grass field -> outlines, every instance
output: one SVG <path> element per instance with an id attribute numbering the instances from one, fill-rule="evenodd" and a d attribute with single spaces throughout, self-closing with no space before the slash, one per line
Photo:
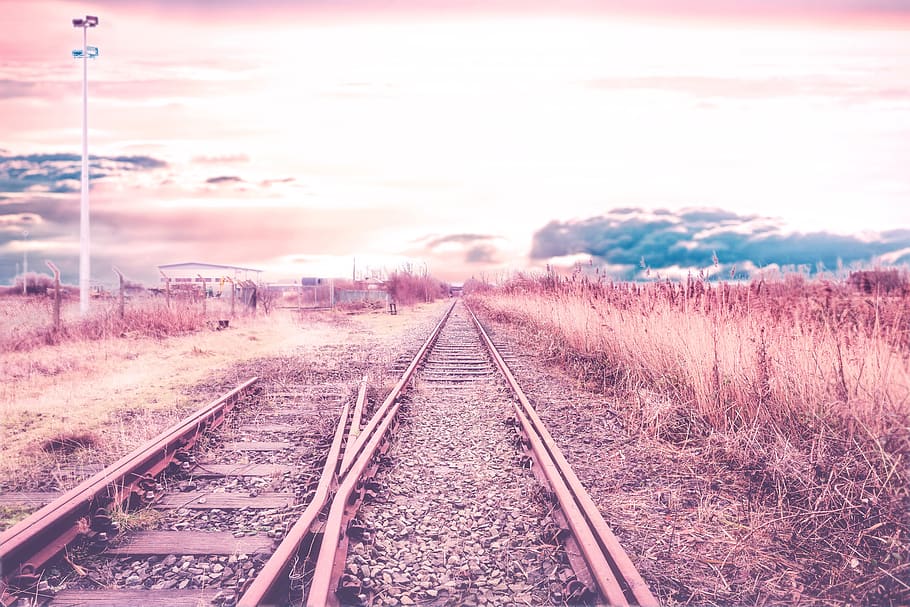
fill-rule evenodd
<path id="1" fill-rule="evenodd" d="M 236 364 L 253 359 L 304 352 L 313 357 L 333 355 L 342 349 L 385 343 L 393 344 L 419 319 L 438 314 L 438 304 L 421 304 L 396 317 L 382 311 L 365 310 L 355 315 L 330 311 L 299 314 L 279 309 L 268 315 L 237 315 L 226 330 L 216 330 L 209 320 L 228 317 L 209 303 L 204 317 L 199 306 L 168 311 L 154 299 L 145 306 L 134 304 L 121 320 L 116 307 L 97 305 L 85 322 L 78 317 L 78 304 L 72 301 L 62 331 L 52 331 L 43 298 L 1 298 L 6 339 L 0 352 L 0 490 L 57 490 L 72 486 L 74 478 L 65 475 L 74 467 L 113 460 L 229 387 L 220 379 Z M 38 337 L 50 334 L 55 338 L 47 342 Z M 11 317 L 14 326 L 11 331 L 7 323 Z"/>
<path id="2" fill-rule="evenodd" d="M 621 284 L 550 275 L 517 278 L 497 288 L 474 284 L 470 300 L 490 318 L 523 327 L 551 363 L 565 368 L 595 391 L 615 394 L 623 422 L 630 432 L 678 448 L 746 478 L 751 506 L 770 511 L 769 520 L 785 521 L 792 538 L 777 545 L 791 545 L 807 588 L 802 598 L 841 602 L 908 604 L 910 597 L 910 497 L 908 493 L 910 443 L 910 292 L 905 281 L 898 290 L 867 293 L 845 283 L 807 281 L 798 276 L 748 285 L 714 284 L 695 279 L 684 283 Z M 745 543 L 754 529 L 739 535 Z"/>

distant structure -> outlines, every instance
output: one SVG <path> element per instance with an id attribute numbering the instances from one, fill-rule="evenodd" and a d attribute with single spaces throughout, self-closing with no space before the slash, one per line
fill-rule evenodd
<path id="1" fill-rule="evenodd" d="M 225 265 L 195 262 L 167 264 L 157 266 L 160 273 L 162 286 L 169 280 L 172 287 L 190 287 L 201 288 L 206 292 L 221 292 L 226 279 L 231 279 L 237 284 L 249 281 L 259 285 L 262 270 L 229 265 Z"/>

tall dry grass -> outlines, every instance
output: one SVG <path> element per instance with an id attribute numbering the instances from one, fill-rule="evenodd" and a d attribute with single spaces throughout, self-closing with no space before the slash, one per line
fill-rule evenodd
<path id="1" fill-rule="evenodd" d="M 0 298 L 0 352 L 18 352 L 29 351 L 39 347 L 73 341 L 88 341 L 125 336 L 162 338 L 173 335 L 182 335 L 203 329 L 209 319 L 229 318 L 229 303 L 210 299 L 204 304 L 199 300 L 174 298 L 169 306 L 160 298 L 145 298 L 128 301 L 121 316 L 117 299 L 93 300 L 89 315 L 82 317 L 78 314 L 78 301 L 64 300 L 61 326 L 57 329 L 53 324 L 53 303 L 50 297 L 39 296 L 33 297 L 8 296 Z"/>
<path id="2" fill-rule="evenodd" d="M 865 596 L 910 599 L 910 528 L 908 488 L 910 444 L 910 291 L 906 286 L 886 293 L 863 293 L 847 283 L 809 282 L 797 276 L 750 284 L 711 284 L 694 278 L 684 283 L 623 284 L 552 276 L 518 277 L 500 288 L 478 289 L 469 297 L 488 317 L 521 325 L 538 339 L 548 357 L 585 381 L 622 398 L 626 426 L 676 444 L 705 450 L 707 456 L 752 478 L 757 498 L 779 509 L 781 517 L 792 520 L 795 537 L 808 549 L 797 551 L 828 575 L 816 591 L 835 597 Z M 858 560 L 843 568 L 845 554 Z"/>

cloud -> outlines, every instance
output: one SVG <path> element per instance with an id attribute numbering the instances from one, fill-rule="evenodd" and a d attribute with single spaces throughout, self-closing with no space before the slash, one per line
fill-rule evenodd
<path id="1" fill-rule="evenodd" d="M 407 207 L 389 206 L 364 209 L 312 208 L 281 204 L 270 206 L 265 213 L 261 206 L 208 204 L 214 199 L 203 199 L 200 205 L 193 205 L 193 198 L 177 205 L 170 198 L 170 193 L 129 187 L 127 197 L 119 187 L 108 191 L 100 188 L 92 199 L 92 273 L 98 280 L 111 280 L 110 265 L 118 265 L 131 279 L 154 283 L 157 279 L 155 265 L 190 259 L 267 268 L 282 259 L 351 255 L 352 251 L 374 252 L 366 244 L 388 232 L 424 220 Z M 29 260 L 51 259 L 62 269 L 64 281 L 71 284 L 76 280 L 79 234 L 79 197 L 24 193 L 0 201 L 0 284 L 11 279 L 22 256 L 22 230 L 29 230 Z"/>
<path id="2" fill-rule="evenodd" d="M 103 157 L 98 160 L 103 161 L 110 161 L 118 164 L 122 170 L 149 170 L 162 168 L 166 168 L 168 165 L 165 161 L 151 157 L 142 155 L 124 155 L 105 158 Z"/>
<path id="3" fill-rule="evenodd" d="M 206 179 L 206 184 L 212 184 L 217 185 L 235 183 L 241 183 L 245 181 L 239 176 L 218 176 Z"/>
<path id="4" fill-rule="evenodd" d="M 229 155 L 209 156 L 197 156 L 192 159 L 193 163 L 204 164 L 222 164 L 245 163 L 249 162 L 249 157 L 245 154 L 227 154 Z"/>
<path id="5" fill-rule="evenodd" d="M 8 99 L 20 97 L 43 96 L 43 93 L 37 83 L 26 81 L 7 79 L 0 79 L 0 99 Z"/>
<path id="6" fill-rule="evenodd" d="M 471 264 L 476 264 L 497 263 L 496 255 L 497 249 L 490 245 L 476 245 L 467 250 L 465 257 L 465 262 Z"/>
<path id="7" fill-rule="evenodd" d="M 72 200 L 62 200 L 58 197 L 40 196 L 30 196 L 23 199 L 10 198 L 0 202 L 0 218 L 31 216 L 41 218 L 41 220 L 57 223 L 65 223 L 77 220 L 79 216 L 79 209 L 78 204 L 72 204 Z"/>
<path id="8" fill-rule="evenodd" d="M 260 182 L 260 185 L 264 187 L 269 187 L 273 185 L 278 184 L 292 183 L 296 181 L 296 178 L 292 177 L 288 177 L 284 178 L 266 179 Z"/>
<path id="9" fill-rule="evenodd" d="M 647 76 L 643 77 L 614 77 L 594 79 L 585 83 L 589 88 L 611 91 L 636 90 L 655 90 L 687 94 L 703 98 L 753 99 L 791 97 L 797 96 L 826 97 L 851 101 L 865 102 L 891 98 L 904 99 L 910 96 L 910 87 L 900 88 L 891 88 L 874 85 L 861 79 L 843 80 L 820 76 L 799 78 L 787 77 L 756 78 L 688 76 Z"/>
<path id="10" fill-rule="evenodd" d="M 283 19 L 290 14 L 347 13 L 358 14 L 374 12 L 383 13 L 422 13 L 435 14 L 453 12 L 474 14 L 511 12 L 520 14 L 557 12 L 610 13 L 680 16 L 684 15 L 715 16 L 776 16 L 877 15 L 897 17 L 906 15 L 910 10 L 905 0 L 644 0 L 633 3 L 622 0 L 566 0 L 556 4 L 539 0 L 495 0 L 479 3 L 474 0 L 438 0 L 430 3 L 416 0 L 389 2 L 385 0 L 341 0 L 337 2 L 300 2 L 296 0 L 267 0 L 259 4 L 254 14 L 250 14 L 247 0 L 225 0 L 218 3 L 218 11 L 213 12 L 210 0 L 139 0 L 130 4 L 158 12 L 166 10 L 169 15 L 185 16 L 198 15 L 218 19 Z M 96 0 L 95 4 L 102 5 L 119 6 L 122 0 Z"/>
<path id="11" fill-rule="evenodd" d="M 432 250 L 444 244 L 451 243 L 466 245 L 479 241 L 486 241 L 496 239 L 498 236 L 484 234 L 462 233 L 457 234 L 452 234 L 440 237 L 436 237 L 426 243 L 426 247 Z"/>
<path id="12" fill-rule="evenodd" d="M 712 266 L 715 253 L 723 266 L 729 266 L 806 265 L 815 268 L 820 264 L 829 269 L 856 262 L 868 263 L 881 255 L 910 246 L 910 230 L 892 230 L 867 238 L 823 232 L 801 233 L 785 232 L 780 224 L 772 219 L 753 215 L 741 215 L 720 209 L 684 209 L 677 212 L 622 208 L 608 212 L 602 216 L 564 222 L 552 221 L 533 235 L 531 256 L 535 261 L 578 254 L 588 254 L 607 264 L 626 266 L 635 274 L 642 258 L 652 270 L 675 268 L 699 269 Z"/>
<path id="13" fill-rule="evenodd" d="M 38 192 L 65 193 L 79 191 L 81 175 L 81 155 L 66 153 L 47 153 L 49 154 L 0 155 L 0 192 L 12 193 L 19 192 Z M 164 168 L 168 166 L 165 161 L 148 156 L 91 156 L 89 162 L 89 175 L 92 180 L 114 177 L 134 171 L 145 171 Z"/>

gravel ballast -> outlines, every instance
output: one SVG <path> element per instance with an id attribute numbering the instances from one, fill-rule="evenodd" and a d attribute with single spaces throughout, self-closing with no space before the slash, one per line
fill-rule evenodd
<path id="1" fill-rule="evenodd" d="M 345 571 L 362 583 L 360 602 L 385 605 L 462 605 L 543 604 L 562 603 L 564 583 L 573 575 L 555 538 L 557 528 L 548 515 L 548 506 L 539 498 L 540 488 L 530 472 L 521 466 L 509 393 L 499 377 L 480 375 L 475 362 L 470 365 L 470 379 L 453 377 L 451 381 L 429 381 L 419 378 L 402 411 L 403 421 L 379 479 L 382 489 L 376 498 L 362 507 L 357 517 L 367 530 L 361 541 L 350 543 Z M 463 308 L 457 307 L 445 328 L 424 374 L 435 378 L 442 377 L 438 351 L 456 343 L 476 342 L 481 357 L 479 340 Z"/>

